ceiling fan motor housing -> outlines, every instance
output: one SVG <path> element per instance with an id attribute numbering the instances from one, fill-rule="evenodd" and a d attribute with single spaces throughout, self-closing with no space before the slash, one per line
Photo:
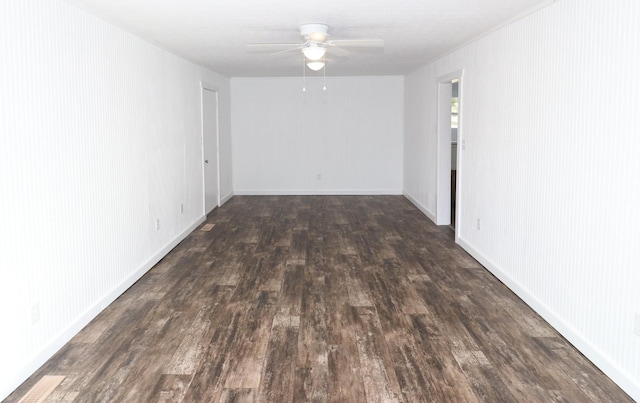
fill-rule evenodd
<path id="1" fill-rule="evenodd" d="M 300 25 L 300 35 L 307 40 L 321 43 L 325 41 L 328 37 L 328 25 L 319 23 L 311 23 L 307 24 Z"/>

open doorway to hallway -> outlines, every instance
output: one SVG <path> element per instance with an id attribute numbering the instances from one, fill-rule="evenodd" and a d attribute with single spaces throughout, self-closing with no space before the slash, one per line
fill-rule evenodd
<path id="1" fill-rule="evenodd" d="M 460 201 L 461 175 L 461 161 L 460 156 L 464 149 L 464 139 L 461 132 L 460 124 L 462 97 L 462 89 L 463 71 L 459 70 L 438 78 L 437 137 L 437 184 L 436 207 L 436 224 L 441 225 L 449 225 L 455 230 L 457 240 L 459 235 L 456 224 L 459 220 L 462 206 Z"/>
<path id="2" fill-rule="evenodd" d="M 451 81 L 452 86 L 451 107 L 451 171 L 451 218 L 450 225 L 455 231 L 456 203 L 456 190 L 457 168 L 457 146 L 458 132 L 459 110 L 459 79 L 455 79 Z"/>

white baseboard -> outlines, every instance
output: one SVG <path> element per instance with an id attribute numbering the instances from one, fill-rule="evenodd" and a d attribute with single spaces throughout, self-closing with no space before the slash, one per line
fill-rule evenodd
<path id="1" fill-rule="evenodd" d="M 544 319 L 583 354 L 587 358 L 635 400 L 640 402 L 640 383 L 633 378 L 633 376 L 613 362 L 607 355 L 548 307 L 519 283 L 509 276 L 509 274 L 499 268 L 489 259 L 462 238 L 457 238 L 457 243 L 516 294 L 520 298 Z"/>
<path id="2" fill-rule="evenodd" d="M 406 198 L 413 204 L 431 220 L 435 223 L 436 223 L 436 216 L 424 206 L 415 199 L 409 194 L 407 193 L 403 193 L 403 196 Z"/>
<path id="3" fill-rule="evenodd" d="M 3 384 L 0 391 L 0 400 L 4 399 L 27 379 L 92 320 L 109 305 L 137 281 L 192 232 L 204 221 L 206 217 L 202 216 L 180 233 L 117 286 L 105 295 L 83 313 L 41 350 L 32 357 L 25 366 L 15 372 L 11 379 L 2 380 Z"/>
<path id="4" fill-rule="evenodd" d="M 224 205 L 227 202 L 234 196 L 234 193 L 231 193 L 223 197 L 221 197 L 220 202 L 220 206 Z"/>
<path id="5" fill-rule="evenodd" d="M 242 189 L 240 190 L 234 190 L 234 195 L 264 196 L 293 195 L 364 195 L 402 195 L 402 190 L 398 189 L 335 189 L 331 190 L 319 189 L 301 189 L 297 190 L 285 189 Z"/>
<path id="6" fill-rule="evenodd" d="M 148 271 L 154 266 L 174 248 L 201 224 L 206 220 L 206 216 L 202 216 L 175 237 L 138 269 L 102 299 L 103 304 L 100 310 L 101 311 L 109 305 L 137 281 Z"/>
<path id="7" fill-rule="evenodd" d="M 640 402 L 640 382 L 636 381 L 631 374 L 621 368 L 580 333 L 520 284 L 499 268 L 489 259 L 468 243 L 456 233 L 456 242 L 510 289 L 570 342 L 587 358 L 635 400 Z M 431 220 L 436 224 L 436 216 L 409 194 L 405 193 L 403 195 Z"/>

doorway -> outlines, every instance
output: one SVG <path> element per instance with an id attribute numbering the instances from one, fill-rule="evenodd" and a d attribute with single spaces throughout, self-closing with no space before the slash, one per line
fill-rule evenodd
<path id="1" fill-rule="evenodd" d="M 460 164 L 460 154 L 464 147 L 460 125 L 460 114 L 463 70 L 460 70 L 438 78 L 437 137 L 438 156 L 437 161 L 437 186 L 436 209 L 436 225 L 451 225 L 458 236 L 456 228 L 459 220 L 461 208 L 459 197 L 461 179 Z M 457 147 L 460 141 L 463 148 Z"/>
<path id="2" fill-rule="evenodd" d="M 202 126 L 203 148 L 203 165 L 204 211 L 205 215 L 214 210 L 220 204 L 219 173 L 219 145 L 218 104 L 218 93 L 217 88 L 209 86 L 203 82 L 202 87 Z"/>
<path id="3" fill-rule="evenodd" d="M 457 147 L 459 114 L 459 82 L 457 78 L 452 81 L 451 114 L 451 203 L 451 218 L 450 225 L 455 229 L 456 196 L 457 170 Z"/>

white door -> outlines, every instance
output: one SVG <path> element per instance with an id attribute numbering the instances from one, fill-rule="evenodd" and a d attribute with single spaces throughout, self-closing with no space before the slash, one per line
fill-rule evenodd
<path id="1" fill-rule="evenodd" d="M 204 180 L 205 215 L 209 213 L 219 205 L 219 182 L 218 151 L 218 93 L 203 87 L 202 91 L 203 131 Z"/>

